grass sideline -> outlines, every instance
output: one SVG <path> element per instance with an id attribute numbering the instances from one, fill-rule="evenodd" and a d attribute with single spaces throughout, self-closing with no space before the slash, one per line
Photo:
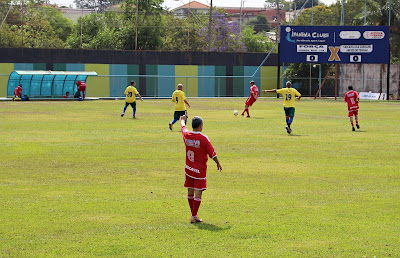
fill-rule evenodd
<path id="1" fill-rule="evenodd" d="M 204 223 L 191 226 L 184 182 L 184 146 L 178 124 L 171 133 L 167 124 L 172 120 L 173 104 L 168 100 L 146 100 L 137 104 L 137 120 L 131 118 L 132 108 L 128 108 L 125 118 L 119 117 L 124 104 L 123 100 L 80 102 L 0 102 L 0 244 L 0 257 L 85 257 L 96 256 L 187 257 L 191 256 L 210 257 L 379 257 L 400 255 L 400 177 L 399 173 L 400 155 L 399 120 L 400 102 L 362 101 L 359 114 L 361 130 L 352 133 L 347 116 L 347 105 L 340 100 L 301 100 L 296 102 L 296 114 L 293 125 L 293 135 L 286 134 L 282 99 L 260 99 L 250 109 L 251 119 L 232 115 L 234 108 L 241 112 L 244 105 L 244 99 L 190 99 L 189 116 L 200 115 L 205 121 L 203 133 L 209 137 L 215 148 L 223 167 L 223 172 L 219 174 L 213 161 L 208 162 L 208 189 L 204 194 L 199 213 Z"/>

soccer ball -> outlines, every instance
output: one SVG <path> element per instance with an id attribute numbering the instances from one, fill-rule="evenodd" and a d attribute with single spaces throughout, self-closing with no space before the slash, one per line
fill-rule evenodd
<path id="1" fill-rule="evenodd" d="M 233 113 L 236 117 L 238 115 L 238 111 L 236 110 L 234 110 Z"/>

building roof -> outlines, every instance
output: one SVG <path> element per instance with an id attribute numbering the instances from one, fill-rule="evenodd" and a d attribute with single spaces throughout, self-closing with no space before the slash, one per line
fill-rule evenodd
<path id="1" fill-rule="evenodd" d="M 204 4 L 200 3 L 196 1 L 190 1 L 189 3 L 178 7 L 172 10 L 185 9 L 209 9 L 210 7 Z"/>

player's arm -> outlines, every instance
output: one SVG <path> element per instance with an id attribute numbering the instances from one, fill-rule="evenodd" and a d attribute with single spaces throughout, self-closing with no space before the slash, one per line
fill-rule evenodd
<path id="1" fill-rule="evenodd" d="M 143 103 L 143 100 L 140 94 L 138 92 L 137 94 L 138 96 Z"/>
<path id="2" fill-rule="evenodd" d="M 251 92 L 251 94 L 252 98 L 257 99 L 257 97 L 255 93 L 253 92 Z"/>
<path id="3" fill-rule="evenodd" d="M 276 93 L 277 92 L 276 89 L 271 89 L 273 90 L 263 90 L 263 92 L 268 93 L 268 92 L 272 93 Z"/>
<path id="4" fill-rule="evenodd" d="M 217 164 L 217 171 L 218 169 L 221 173 L 222 171 L 222 167 L 216 155 L 215 157 L 213 157 L 214 162 Z"/>
<path id="5" fill-rule="evenodd" d="M 190 108 L 190 105 L 186 99 L 184 101 L 189 108 Z"/>
<path id="6" fill-rule="evenodd" d="M 182 127 L 186 126 L 186 119 L 187 119 L 186 115 L 182 115 L 184 116 L 181 116 L 181 127 Z"/>

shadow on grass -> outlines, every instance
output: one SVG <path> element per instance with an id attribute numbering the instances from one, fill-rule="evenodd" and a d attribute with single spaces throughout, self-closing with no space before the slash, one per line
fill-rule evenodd
<path id="1" fill-rule="evenodd" d="M 219 226 L 207 223 L 201 222 L 203 223 L 198 223 L 194 224 L 198 229 L 212 231 L 217 232 L 221 231 L 228 230 L 232 227 L 229 226 L 224 228 Z"/>

